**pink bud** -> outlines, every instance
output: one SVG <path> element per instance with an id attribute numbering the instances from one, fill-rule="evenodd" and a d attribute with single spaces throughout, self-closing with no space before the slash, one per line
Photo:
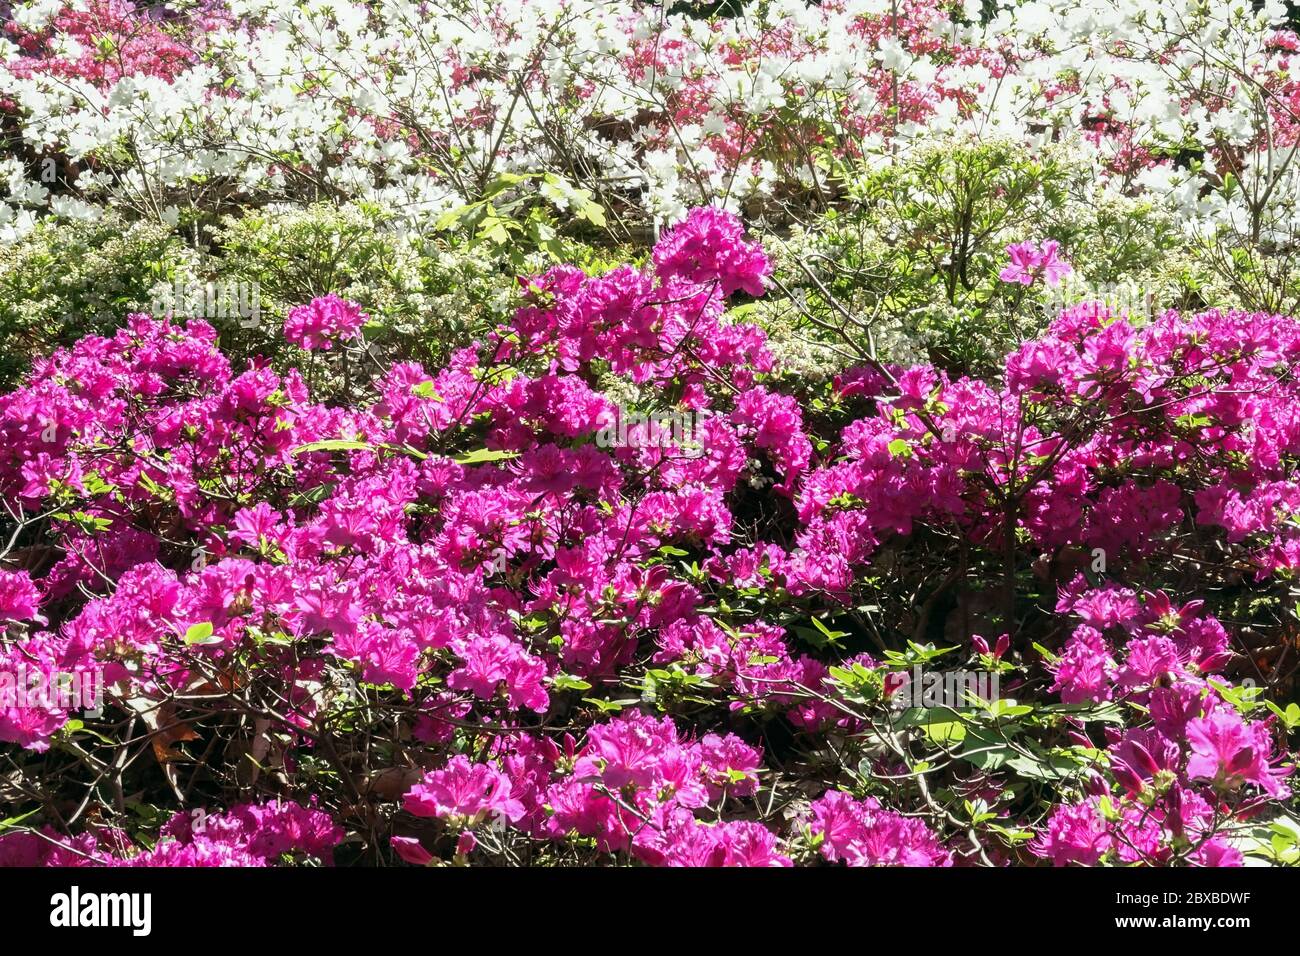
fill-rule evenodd
<path id="1" fill-rule="evenodd" d="M 1159 772 L 1161 768 L 1147 748 L 1137 741 L 1132 741 L 1132 749 L 1140 768 L 1150 776 L 1154 776 Z"/>
<path id="2" fill-rule="evenodd" d="M 403 861 L 418 866 L 427 866 L 434 858 L 420 843 L 418 839 L 410 837 L 393 836 L 390 841 L 392 848 Z"/>
<path id="3" fill-rule="evenodd" d="M 1095 771 L 1091 771 L 1085 779 L 1084 784 L 1085 788 L 1090 795 L 1095 796 L 1107 796 L 1109 793 L 1109 788 L 1100 774 Z"/>
<path id="4" fill-rule="evenodd" d="M 1072 731 L 1066 736 L 1077 746 L 1088 748 L 1092 748 L 1095 744 L 1085 735 L 1076 731 Z"/>
<path id="5" fill-rule="evenodd" d="M 1121 761 L 1117 761 L 1112 764 L 1111 771 L 1117 782 L 1127 790 L 1135 794 L 1141 793 L 1145 786 L 1143 779 L 1131 768 Z"/>

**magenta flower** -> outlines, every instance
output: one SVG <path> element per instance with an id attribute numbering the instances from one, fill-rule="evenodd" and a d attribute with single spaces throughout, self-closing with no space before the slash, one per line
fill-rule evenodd
<path id="1" fill-rule="evenodd" d="M 852 692 L 850 676 L 880 670 L 845 619 L 886 573 L 904 595 L 967 552 L 976 568 L 1016 543 L 1018 608 L 1037 606 L 1031 630 L 1054 648 L 1052 691 L 1071 704 L 1115 700 L 1105 759 L 1076 781 L 1027 793 L 1011 785 L 1019 769 L 991 764 L 976 776 L 937 762 L 927 779 L 996 813 L 989 827 L 1040 828 L 1033 851 L 1056 864 L 1241 862 L 1225 835 L 1287 793 L 1274 724 L 1244 722 L 1206 684 L 1238 645 L 1232 630 L 1255 614 L 1237 592 L 1300 573 L 1300 385 L 1286 372 L 1300 361 L 1300 324 L 1283 316 L 1216 310 L 1131 326 L 1097 303 L 1072 306 L 985 381 L 926 364 L 844 372 L 837 397 L 778 373 L 761 329 L 726 309 L 726 293 L 763 291 L 768 264 L 733 216 L 697 211 L 658 245 L 652 267 L 624 266 L 594 277 L 567 265 L 523 282 L 523 309 L 435 370 L 410 361 L 356 375 L 324 405 L 296 371 L 258 360 L 236 371 L 207 324 L 133 315 L 112 338 L 90 337 L 38 361 L 20 388 L 0 397 L 0 495 L 25 522 L 0 571 L 0 673 L 26 660 L 74 673 L 103 668 L 113 727 L 127 705 L 168 700 L 184 756 L 196 759 L 237 698 L 254 700 L 277 719 L 252 737 L 263 786 L 299 794 L 327 779 L 307 772 L 321 720 L 342 715 L 347 746 L 381 735 L 433 772 L 381 794 L 387 752 L 370 747 L 375 797 L 404 796 L 411 814 L 443 818 L 437 847 L 394 837 L 393 854 L 412 861 L 497 852 L 484 822 L 512 822 L 510 845 L 592 862 L 611 852 L 657 866 L 779 865 L 815 858 L 852 865 L 931 865 L 983 861 L 966 834 L 900 782 L 894 807 L 826 788 L 836 768 L 787 758 L 791 730 L 802 753 L 859 735 L 885 703 Z M 68 862 L 67 846 L 120 865 L 268 865 L 288 856 L 327 856 L 343 832 L 321 811 L 270 806 L 215 811 L 205 830 L 174 820 L 149 851 L 83 815 L 61 850 L 45 850 L 23 834 L 0 835 L 0 861 Z M 1046 703 L 1039 661 L 972 604 L 971 626 L 944 639 L 1003 660 L 1019 700 Z M 360 333 L 358 307 L 327 296 L 294 310 L 285 334 L 305 348 L 328 348 Z M 618 436 L 624 403 L 697 415 L 692 452 Z M 35 751 L 51 747 L 73 710 L 6 704 L 0 680 L 0 741 Z M 1064 724 L 1023 723 L 1024 744 L 1098 747 L 1098 725 L 1061 713 Z M 1068 268 L 1052 244 L 1017 249 L 1007 282 L 1057 282 Z M 862 774 L 902 781 L 893 758 L 872 758 Z M 805 793 L 807 815 L 765 804 Z M 1038 599 L 1044 589 L 1070 578 L 1053 610 Z M 996 486 L 1025 491 L 1009 516 Z M 994 864 L 1010 859 L 994 839 L 982 845 Z M 344 809 L 350 798 L 322 792 L 322 806 Z"/>
<path id="2" fill-rule="evenodd" d="M 1060 657 L 1050 665 L 1056 679 L 1049 691 L 1060 691 L 1062 703 L 1070 704 L 1092 701 L 1102 701 L 1111 699 L 1116 665 L 1104 638 L 1098 630 L 1082 624 L 1073 633 Z"/>
<path id="3" fill-rule="evenodd" d="M 1049 285 L 1054 287 L 1073 271 L 1072 266 L 1058 257 L 1059 243 L 1054 240 L 1046 240 L 1041 247 L 1029 241 L 1008 245 L 1005 249 L 1012 261 L 998 273 L 1002 281 L 1028 286 L 1041 279 Z"/>
<path id="4" fill-rule="evenodd" d="M 702 284 L 716 281 L 723 296 L 729 296 L 738 289 L 756 297 L 764 292 L 766 277 L 771 273 L 771 266 L 760 245 L 743 241 L 744 227 L 735 215 L 714 207 L 700 207 L 690 211 L 684 221 L 664 234 L 655 247 L 653 258 L 657 274 L 664 279 L 679 277 L 691 283 Z"/>
<path id="5" fill-rule="evenodd" d="M 289 312 L 284 325 L 284 335 L 289 342 L 307 350 L 332 348 L 334 342 L 353 338 L 368 319 L 357 304 L 345 300 L 331 293 L 323 297 L 317 297 L 307 304 L 294 307 Z"/>
<path id="6" fill-rule="evenodd" d="M 41 597 L 36 586 L 26 572 L 0 571 L 0 624 L 6 621 L 20 621 L 37 620 L 44 624 L 44 619 L 38 615 Z"/>
<path id="7" fill-rule="evenodd" d="M 390 838 L 390 844 L 396 854 L 404 861 L 416 866 L 425 866 L 434 861 L 435 857 L 430 852 L 424 848 L 418 839 L 412 837 L 394 836 Z"/>
<path id="8" fill-rule="evenodd" d="M 471 826 L 488 817 L 516 821 L 524 815 L 525 807 L 511 796 L 511 781 L 505 774 L 490 765 L 470 762 L 464 755 L 457 755 L 450 760 L 444 769 L 431 772 L 405 795 L 404 806 L 406 810 L 418 816 L 468 821 Z"/>
<path id="9" fill-rule="evenodd" d="M 460 643 L 455 649 L 464 662 L 448 676 L 447 687 L 468 690 L 483 700 L 493 700 L 502 691 L 511 707 L 526 707 L 539 713 L 548 709 L 549 697 L 543 683 L 547 669 L 543 662 L 525 651 L 519 644 L 500 633 L 473 638 Z"/>
<path id="10" fill-rule="evenodd" d="M 1291 772 L 1285 768 L 1271 768 L 1269 763 L 1273 750 L 1273 743 L 1267 725 L 1259 722 L 1245 723 L 1237 711 L 1222 708 L 1206 717 L 1190 721 L 1185 730 L 1191 749 L 1186 772 L 1190 779 L 1208 779 L 1225 788 L 1234 789 L 1245 783 L 1253 783 L 1273 797 L 1281 798 L 1289 795 L 1289 789 L 1280 781 Z"/>
<path id="11" fill-rule="evenodd" d="M 821 854 L 833 862 L 843 862 L 850 866 L 899 866 L 942 867 L 951 866 L 951 856 L 922 821 L 881 809 L 879 802 L 873 798 L 858 801 L 843 791 L 831 790 L 813 803 L 810 830 L 814 837 L 821 837 Z"/>
<path id="12" fill-rule="evenodd" d="M 1112 774 L 1131 793 L 1141 793 L 1148 782 L 1162 772 L 1173 774 L 1177 769 L 1181 756 L 1178 745 L 1152 728 L 1143 728 L 1130 731 L 1111 749 L 1110 755 Z"/>
<path id="13" fill-rule="evenodd" d="M 1112 847 L 1112 840 L 1097 806 L 1097 797 L 1078 804 L 1058 806 L 1054 811 L 1046 827 L 1028 847 L 1034 854 L 1051 860 L 1055 866 L 1080 865 L 1093 866 Z"/>
<path id="14" fill-rule="evenodd" d="M 689 812 L 677 813 L 662 829 L 647 828 L 639 834 L 633 849 L 637 857 L 650 865 L 672 867 L 790 867 L 792 861 L 779 850 L 776 836 L 760 823 L 749 821 L 726 821 L 711 825 L 700 824 Z"/>

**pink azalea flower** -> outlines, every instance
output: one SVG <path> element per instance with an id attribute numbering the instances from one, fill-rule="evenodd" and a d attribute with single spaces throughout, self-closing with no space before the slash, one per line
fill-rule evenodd
<path id="1" fill-rule="evenodd" d="M 1055 866 L 1065 866 L 1073 864 L 1094 865 L 1112 847 L 1112 840 L 1097 806 L 1097 798 L 1077 804 L 1059 806 L 1053 812 L 1045 829 L 1030 843 L 1030 850 L 1037 855 L 1051 860 Z"/>
<path id="2" fill-rule="evenodd" d="M 1072 267 L 1058 256 L 1059 244 L 1056 240 L 1047 240 L 1040 247 L 1035 243 L 1027 241 L 1006 246 L 1006 250 L 1012 262 L 1001 270 L 999 277 L 1002 281 L 1029 286 L 1041 278 L 1050 286 L 1056 286 L 1073 271 Z"/>
<path id="3" fill-rule="evenodd" d="M 1113 680 L 1116 664 L 1104 639 L 1098 630 L 1082 624 L 1072 635 L 1060 657 L 1050 665 L 1056 679 L 1049 691 L 1060 692 L 1062 702 L 1068 704 L 1109 700 L 1113 692 Z"/>
<path id="4" fill-rule="evenodd" d="M 875 799 L 855 800 L 846 793 L 832 790 L 813 803 L 810 831 L 821 838 L 821 852 L 829 860 L 853 866 L 894 866 L 943 867 L 951 865 L 951 854 L 942 846 L 923 822 L 883 810 Z"/>
<path id="5" fill-rule="evenodd" d="M 515 821 L 524 815 L 525 807 L 511 796 L 511 782 L 505 774 L 490 765 L 470 762 L 463 754 L 452 757 L 444 769 L 431 772 L 405 795 L 404 804 L 406 810 L 418 816 L 469 821 L 471 826 L 490 816 Z"/>
<path id="6" fill-rule="evenodd" d="M 1190 779 L 1210 779 L 1229 790 L 1251 782 L 1278 799 L 1287 796 L 1291 791 L 1280 781 L 1291 772 L 1286 768 L 1272 768 L 1269 764 L 1273 750 L 1273 742 L 1267 725 L 1259 722 L 1246 723 L 1236 711 L 1223 707 L 1208 716 L 1190 721 L 1186 729 L 1190 752 L 1186 772 Z"/>
<path id="7" fill-rule="evenodd" d="M 304 349 L 311 350 L 316 349 L 329 350 L 335 342 L 355 337 L 368 318 L 356 304 L 340 298 L 332 293 L 323 297 L 317 297 L 307 304 L 294 307 L 289 312 L 284 325 L 284 334 L 288 341 Z"/>

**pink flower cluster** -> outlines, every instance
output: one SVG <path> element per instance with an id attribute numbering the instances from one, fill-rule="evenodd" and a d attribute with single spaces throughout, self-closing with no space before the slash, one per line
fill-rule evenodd
<path id="1" fill-rule="evenodd" d="M 591 728 L 580 750 L 569 735 L 560 743 L 531 735 L 519 735 L 499 757 L 503 770 L 456 755 L 443 770 L 433 771 L 405 796 L 405 807 L 415 815 L 439 817 L 457 828 L 467 828 L 460 845 L 473 845 L 472 831 L 486 823 L 513 824 L 540 839 L 562 839 L 571 833 L 593 838 L 604 852 L 630 851 L 639 859 L 655 865 L 788 866 L 791 860 L 779 851 L 779 836 L 759 823 L 747 821 L 706 822 L 699 814 L 732 798 L 751 797 L 757 790 L 761 756 L 758 750 L 733 735 L 710 734 L 695 742 L 681 740 L 672 719 L 630 714 Z"/>
<path id="2" fill-rule="evenodd" d="M 332 851 L 345 836 L 326 813 L 290 802 L 273 802 L 264 804 L 240 804 L 223 813 L 207 814 L 200 810 L 176 813 L 163 827 L 158 842 L 151 848 L 137 847 L 126 833 L 115 829 L 104 829 L 69 839 L 48 828 L 39 832 L 19 832 L 0 835 L 0 866 L 42 866 L 219 867 L 226 866 L 261 867 L 277 863 L 286 857 L 311 858 L 332 862 Z"/>
<path id="3" fill-rule="evenodd" d="M 1073 271 L 1072 266 L 1059 257 L 1059 243 L 1054 240 L 1047 240 L 1040 247 L 1034 242 L 1023 242 L 1010 245 L 1005 249 L 1012 261 L 998 273 L 1001 281 L 1029 286 L 1041 279 L 1049 286 L 1056 286 Z"/>
<path id="4" fill-rule="evenodd" d="M 149 76 L 171 81 L 198 61 L 199 50 L 165 29 L 162 21 L 150 16 L 128 0 L 92 0 L 85 4 L 64 6 L 43 31 L 29 32 L 12 23 L 5 23 L 5 30 L 22 54 L 9 66 L 18 77 L 44 73 L 64 80 L 83 79 L 106 89 L 124 77 Z M 208 9 L 196 15 L 191 35 L 197 40 L 229 18 L 223 11 Z M 64 45 L 79 51 L 76 57 L 60 55 Z"/>
<path id="5" fill-rule="evenodd" d="M 373 401 L 348 408 L 315 404 L 297 371 L 230 367 L 209 326 L 134 315 L 112 339 L 90 337 L 38 364 L 24 387 L 0 398 L 0 494 L 33 520 L 20 545 L 41 548 L 42 572 L 0 575 L 0 613 L 12 644 L 64 667 L 115 666 L 108 708 L 155 706 L 185 689 L 248 681 L 275 688 L 274 722 L 289 761 L 311 751 L 349 673 L 385 705 L 422 774 L 401 805 L 434 838 L 400 837 L 393 847 L 408 861 L 440 856 L 437 827 L 455 834 L 458 856 L 482 852 L 491 826 L 533 842 L 666 865 L 778 865 L 815 860 L 876 865 L 943 865 L 968 859 L 968 842 L 925 802 L 901 806 L 897 763 L 878 760 L 865 792 L 820 769 L 799 784 L 807 802 L 771 817 L 763 782 L 789 763 L 771 750 L 782 735 L 811 748 L 872 733 L 844 676 L 887 672 L 859 643 L 806 643 L 790 622 L 838 615 L 878 600 L 871 577 L 929 560 L 944 572 L 986 555 L 1060 578 L 1043 662 L 1017 630 L 995 643 L 999 661 L 1055 678 L 1037 704 L 1134 704 L 1086 793 L 1065 787 L 1033 850 L 1056 862 L 1188 859 L 1234 863 L 1216 828 L 1283 798 L 1290 755 L 1275 723 L 1244 718 L 1222 692 L 1234 635 L 1198 601 L 1176 599 L 1149 556 L 1230 550 L 1239 587 L 1292 575 L 1300 558 L 1295 463 L 1300 452 L 1300 327 L 1280 316 L 1214 311 L 1135 327 L 1096 303 L 1066 308 L 1045 335 L 1008 355 L 1003 382 L 954 379 L 930 366 L 849 371 L 814 412 L 779 374 L 760 329 L 727 316 L 728 291 L 761 292 L 767 262 L 727 214 L 707 208 L 664 236 L 646 268 L 623 267 L 598 277 L 564 266 L 529 280 L 515 320 L 434 372 L 403 362 L 375 380 Z M 670 447 L 599 447 L 592 439 L 619 411 L 594 385 L 607 373 L 639 385 L 670 409 L 704 412 L 696 453 Z M 359 321 L 340 300 L 318 300 L 290 320 L 297 335 L 331 341 Z M 34 724 L 0 718 L 0 738 L 35 750 L 71 715 L 51 714 Z M 1123 844 L 1097 802 L 1104 793 L 1123 815 L 1149 805 L 1138 839 Z M 177 829 L 158 859 L 200 863 L 219 851 Z M 289 846 L 248 834 L 218 841 L 268 861 Z M 1109 581 L 1087 583 L 1078 555 L 1104 550 Z M 328 843 L 316 824 L 293 847 Z M 641 689 L 640 711 L 628 706 L 626 685 Z"/>
<path id="6" fill-rule="evenodd" d="M 289 342 L 307 350 L 321 349 L 328 350 L 337 342 L 354 338 L 368 318 L 356 304 L 330 294 L 313 299 L 309 304 L 295 307 L 289 311 L 284 327 L 284 335 Z"/>

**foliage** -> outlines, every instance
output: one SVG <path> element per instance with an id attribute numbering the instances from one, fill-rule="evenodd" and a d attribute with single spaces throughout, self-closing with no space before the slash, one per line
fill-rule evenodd
<path id="1" fill-rule="evenodd" d="M 1067 292 L 1104 300 L 1127 290 L 1128 300 L 1114 304 L 1153 312 L 1185 304 L 1186 293 L 1168 274 L 1166 260 L 1185 245 L 1171 220 L 1148 202 L 1112 197 L 1096 190 L 1092 172 L 1057 146 L 1035 151 L 1009 141 L 938 140 L 905 160 L 878 169 L 852 185 L 848 205 L 825 216 L 789 241 L 778 257 L 777 281 L 784 297 L 763 308 L 767 314 L 790 312 L 794 329 L 849 359 L 861 352 L 880 359 L 927 360 L 949 369 L 989 372 L 1013 344 L 1042 330 L 1067 296 L 1045 285 L 1027 299 L 1026 289 L 997 279 L 1007 246 L 1042 236 L 1058 242 L 1075 268 Z"/>
<path id="2" fill-rule="evenodd" d="M 156 287 L 193 280 L 197 271 L 196 259 L 168 229 L 145 223 L 126 224 L 114 216 L 97 223 L 44 224 L 17 243 L 0 244 L 0 384 L 11 387 L 33 358 L 61 345 L 69 345 L 88 333 L 112 333 L 127 312 L 150 312 Z"/>

